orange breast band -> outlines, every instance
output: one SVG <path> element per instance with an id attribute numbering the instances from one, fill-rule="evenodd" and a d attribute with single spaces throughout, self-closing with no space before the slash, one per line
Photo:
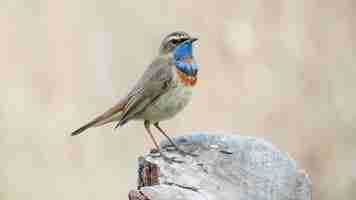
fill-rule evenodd
<path id="1" fill-rule="evenodd" d="M 183 72 L 178 69 L 176 69 L 179 77 L 182 83 L 186 86 L 193 86 L 195 85 L 197 81 L 197 77 L 195 76 L 189 76 Z"/>

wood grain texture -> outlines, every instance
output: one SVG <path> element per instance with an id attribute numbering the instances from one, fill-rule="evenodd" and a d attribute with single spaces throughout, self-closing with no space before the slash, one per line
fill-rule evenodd
<path id="1" fill-rule="evenodd" d="M 179 137 L 174 141 L 181 146 L 184 150 L 191 151 L 200 155 L 199 157 L 183 156 L 174 151 L 170 151 L 166 150 L 167 155 L 176 157 L 184 162 L 183 164 L 177 163 L 168 163 L 153 154 L 149 154 L 139 158 L 138 189 L 130 191 L 129 200 L 137 200 L 141 199 L 150 200 L 311 200 L 311 182 L 306 173 L 298 167 L 295 161 L 290 158 L 287 154 L 280 151 L 272 145 L 264 140 L 251 137 L 245 137 L 237 135 L 211 135 L 202 133 Z M 160 143 L 163 147 L 167 145 L 167 140 Z"/>

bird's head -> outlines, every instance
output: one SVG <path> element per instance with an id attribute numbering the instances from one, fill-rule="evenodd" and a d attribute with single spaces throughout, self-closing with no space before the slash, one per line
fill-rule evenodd
<path id="1" fill-rule="evenodd" d="M 173 53 L 175 57 L 186 56 L 190 54 L 191 57 L 192 55 L 192 43 L 196 41 L 198 39 L 193 37 L 192 37 L 188 34 L 184 32 L 180 31 L 178 31 L 170 34 L 166 36 L 163 40 L 161 44 L 160 50 L 160 54 L 162 55 L 166 54 Z"/>

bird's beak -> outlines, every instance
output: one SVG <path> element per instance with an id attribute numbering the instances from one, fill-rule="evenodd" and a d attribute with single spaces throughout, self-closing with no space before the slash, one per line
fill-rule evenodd
<path id="1" fill-rule="evenodd" d="M 198 40 L 198 38 L 192 38 L 185 40 L 185 41 L 178 45 L 178 46 L 189 43 L 192 43 Z"/>
<path id="2" fill-rule="evenodd" d="M 192 38 L 188 40 L 193 43 L 194 42 L 198 40 L 198 38 Z"/>

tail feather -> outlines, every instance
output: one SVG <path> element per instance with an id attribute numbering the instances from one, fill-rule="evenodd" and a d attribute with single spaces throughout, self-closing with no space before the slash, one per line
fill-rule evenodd
<path id="1" fill-rule="evenodd" d="M 122 106 L 114 106 L 114 107 L 110 109 L 106 112 L 93 120 L 90 122 L 84 125 L 71 133 L 71 136 L 74 136 L 79 134 L 83 132 L 89 128 L 103 125 L 110 122 L 120 119 L 123 108 Z"/>
<path id="2" fill-rule="evenodd" d="M 71 135 L 72 136 L 78 135 L 79 134 L 83 132 L 89 128 L 95 125 L 95 123 L 98 123 L 95 121 L 96 120 L 92 121 L 84 125 L 78 129 L 72 132 Z"/>

